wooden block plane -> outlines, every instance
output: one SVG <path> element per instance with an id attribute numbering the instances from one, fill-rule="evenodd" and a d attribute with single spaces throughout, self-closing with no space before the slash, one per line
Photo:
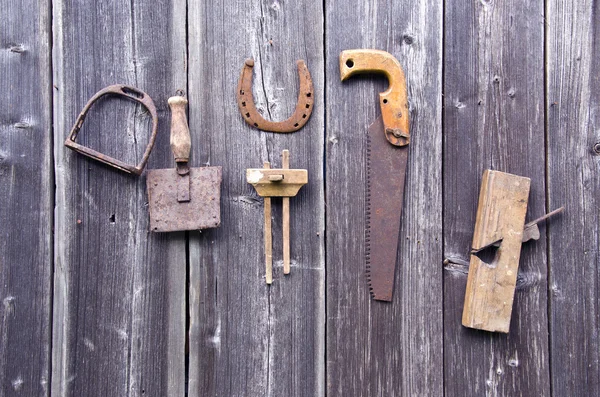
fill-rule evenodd
<path id="1" fill-rule="evenodd" d="M 522 243 L 531 239 L 540 239 L 537 223 L 563 210 L 563 207 L 525 225 L 525 220 L 531 179 L 498 171 L 486 170 L 483 175 L 473 239 L 470 263 L 463 311 L 462 324 L 467 327 L 494 332 L 508 333 L 509 329 L 517 278 Z"/>

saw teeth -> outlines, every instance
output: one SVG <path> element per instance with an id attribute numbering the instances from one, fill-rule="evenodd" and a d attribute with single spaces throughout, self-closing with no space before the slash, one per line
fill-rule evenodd
<path id="1" fill-rule="evenodd" d="M 369 283 L 370 290 L 372 291 L 371 285 L 370 270 L 370 261 L 371 257 L 370 253 L 371 249 L 370 238 L 370 232 L 371 224 L 370 226 L 371 206 L 371 186 L 370 182 L 371 178 L 371 166 L 370 162 L 371 150 L 371 140 L 369 135 L 367 133 L 366 150 L 366 178 L 365 201 L 365 256 L 367 271 L 367 275 Z"/>
<path id="2" fill-rule="evenodd" d="M 370 162 L 371 150 L 371 140 L 369 135 L 367 133 L 366 158 L 366 172 L 365 205 L 365 251 L 366 273 L 368 288 L 371 296 L 374 297 L 374 291 L 371 278 L 371 238 L 370 234 L 371 198 L 371 186 L 370 182 L 371 178 L 371 166 Z"/>
<path id="3" fill-rule="evenodd" d="M 367 267 L 365 273 L 367 279 L 367 283 L 369 291 L 372 297 L 374 297 L 374 290 L 372 285 L 371 274 L 371 267 L 369 262 L 366 267 Z"/>

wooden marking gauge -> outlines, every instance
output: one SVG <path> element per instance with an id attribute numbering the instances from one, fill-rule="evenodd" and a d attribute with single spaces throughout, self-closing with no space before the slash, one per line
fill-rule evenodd
<path id="1" fill-rule="evenodd" d="M 289 198 L 296 196 L 301 187 L 308 182 L 308 172 L 304 169 L 289 169 L 289 150 L 283 150 L 282 155 L 282 169 L 272 169 L 269 162 L 264 162 L 262 169 L 246 169 L 246 181 L 254 187 L 259 196 L 264 197 L 264 229 L 265 251 L 266 283 L 271 284 L 273 279 L 272 276 L 272 233 L 271 210 L 271 197 L 283 197 L 283 252 L 284 274 L 290 274 L 290 227 Z"/>

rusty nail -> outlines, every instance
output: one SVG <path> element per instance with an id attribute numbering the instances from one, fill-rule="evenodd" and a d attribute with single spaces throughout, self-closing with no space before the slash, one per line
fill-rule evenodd
<path id="1" fill-rule="evenodd" d="M 23 46 L 24 45 L 14 45 L 10 47 L 10 51 L 14 53 L 23 53 L 25 50 Z"/>

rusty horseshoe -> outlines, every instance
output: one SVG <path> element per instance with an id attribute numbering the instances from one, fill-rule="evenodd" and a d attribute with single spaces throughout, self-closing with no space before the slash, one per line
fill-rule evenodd
<path id="1" fill-rule="evenodd" d="M 277 122 L 265 120 L 260 114 L 257 109 L 254 102 L 252 92 L 252 80 L 254 63 L 254 59 L 247 59 L 242 70 L 238 86 L 237 99 L 239 108 L 245 121 L 250 125 L 261 130 L 266 131 L 281 133 L 295 132 L 303 127 L 309 119 L 312 112 L 314 101 L 314 89 L 312 80 L 306 64 L 303 60 L 298 60 L 297 64 L 300 86 L 296 108 L 294 113 L 291 117 L 284 121 Z"/>

